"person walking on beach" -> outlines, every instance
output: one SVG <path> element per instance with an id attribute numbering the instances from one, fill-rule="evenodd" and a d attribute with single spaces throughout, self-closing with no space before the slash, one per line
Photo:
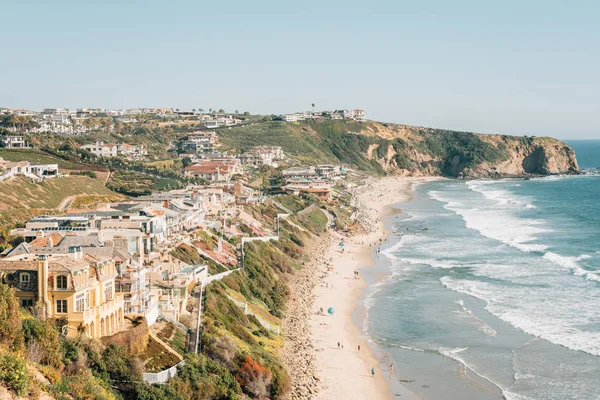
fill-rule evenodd
<path id="1" fill-rule="evenodd" d="M 371 370 L 372 377 L 374 377 L 375 373 L 375 370 L 373 366 Z"/>
<path id="2" fill-rule="evenodd" d="M 390 379 L 392 379 L 393 375 L 394 363 L 391 363 L 389 367 Z"/>
<path id="3" fill-rule="evenodd" d="M 361 346 L 359 344 L 358 346 L 358 352 L 360 352 L 360 350 Z"/>
<path id="4" fill-rule="evenodd" d="M 340 348 L 340 342 L 337 342 L 337 346 L 339 350 Z"/>

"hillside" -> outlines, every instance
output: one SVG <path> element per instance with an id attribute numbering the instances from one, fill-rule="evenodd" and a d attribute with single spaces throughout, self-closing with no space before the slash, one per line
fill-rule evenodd
<path id="1" fill-rule="evenodd" d="M 98 201 L 109 201 L 123 198 L 105 187 L 101 180 L 83 176 L 73 176 L 49 179 L 41 183 L 36 183 L 24 177 L 18 177 L 7 180 L 0 183 L 0 225 L 3 229 L 0 233 L 0 248 L 3 244 L 3 240 L 8 239 L 8 231 L 17 224 L 23 222 L 32 216 L 47 213 L 54 213 L 58 209 L 73 204 L 81 206 Z"/>
<path id="2" fill-rule="evenodd" d="M 421 176 L 426 175 L 439 175 L 451 177 L 502 177 L 567 173 L 573 173 L 579 170 L 574 151 L 565 144 L 555 139 L 544 137 L 520 137 L 504 135 L 489 135 L 375 122 L 358 123 L 353 121 L 316 121 L 290 123 L 279 121 L 264 122 L 218 130 L 220 139 L 227 148 L 244 151 L 256 143 L 281 146 L 287 154 L 303 162 L 343 163 L 371 173 Z"/>

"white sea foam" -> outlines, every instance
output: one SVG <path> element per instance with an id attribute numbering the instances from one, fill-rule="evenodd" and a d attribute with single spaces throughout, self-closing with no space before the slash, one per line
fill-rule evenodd
<path id="1" fill-rule="evenodd" d="M 458 300 L 454 302 L 460 306 L 460 308 L 458 312 L 466 316 L 473 321 L 476 328 L 488 336 L 496 336 L 497 332 L 482 320 L 473 314 L 472 310 L 469 309 L 464 306 L 464 302 L 462 300 Z"/>
<path id="2" fill-rule="evenodd" d="M 581 267 L 578 263 L 580 261 L 591 258 L 591 256 L 584 254 L 577 257 L 572 257 L 562 256 L 558 254 L 552 252 L 548 252 L 543 255 L 544 259 L 548 260 L 564 268 L 569 269 L 577 276 L 583 276 L 588 280 L 593 281 L 600 282 L 600 276 L 596 273 L 587 270 Z"/>
<path id="3" fill-rule="evenodd" d="M 440 191 L 428 191 L 429 196 L 433 199 L 445 203 L 444 208 L 453 211 L 462 217 L 466 224 L 467 228 L 478 231 L 483 236 L 494 239 L 525 252 L 540 252 L 547 249 L 547 245 L 532 243 L 540 233 L 551 232 L 550 228 L 544 227 L 544 221 L 516 217 L 515 212 L 530 204 L 529 199 L 525 202 L 518 197 L 505 190 L 487 189 L 495 181 L 483 181 L 478 183 L 469 182 L 467 186 L 473 191 L 483 194 L 485 201 L 473 203 L 472 199 L 462 201 Z"/>
<path id="4" fill-rule="evenodd" d="M 578 296 L 560 296 L 555 289 L 516 287 L 512 288 L 502 287 L 496 287 L 490 283 L 468 280 L 459 280 L 447 276 L 440 279 L 443 285 L 452 290 L 486 301 L 486 309 L 494 315 L 515 327 L 525 332 L 561 346 L 595 355 L 600 356 L 600 332 L 588 331 L 579 328 L 590 321 L 598 318 L 596 301 L 594 297 L 582 299 Z M 548 305 L 544 298 L 549 295 L 554 296 L 552 306 Z M 577 312 L 573 312 L 572 305 L 576 298 L 579 303 Z"/>

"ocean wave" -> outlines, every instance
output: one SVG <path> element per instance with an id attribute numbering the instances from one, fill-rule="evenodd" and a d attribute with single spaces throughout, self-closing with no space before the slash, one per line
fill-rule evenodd
<path id="1" fill-rule="evenodd" d="M 591 281 L 600 282 L 600 276 L 596 273 L 587 270 L 581 267 L 578 262 L 592 257 L 589 255 L 583 254 L 577 257 L 572 257 L 562 256 L 558 254 L 552 252 L 548 252 L 544 254 L 543 258 L 554 263 L 555 264 L 572 271 L 574 275 L 578 276 L 582 276 Z"/>
<path id="2" fill-rule="evenodd" d="M 459 305 L 460 309 L 458 312 L 464 315 L 466 314 L 469 318 L 475 321 L 475 327 L 482 332 L 488 336 L 492 337 L 496 336 L 497 332 L 482 320 L 473 314 L 472 310 L 465 307 L 463 300 L 457 300 L 455 303 Z"/>
<path id="3" fill-rule="evenodd" d="M 485 380 L 499 389 L 505 397 L 505 398 L 509 399 L 505 393 L 507 389 L 502 387 L 501 385 L 491 378 L 482 373 L 478 372 L 477 368 L 473 365 L 467 362 L 460 354 L 468 350 L 468 347 L 462 348 L 447 348 L 441 347 L 437 349 L 439 354 L 445 357 L 453 360 L 459 363 L 464 369 L 464 374 L 467 379 L 466 370 L 470 371 L 479 377 Z M 514 397 L 511 399 L 519 399 Z"/>
<path id="4" fill-rule="evenodd" d="M 588 305 L 581 305 L 580 313 L 574 314 L 569 306 L 570 299 L 562 299 L 564 304 L 554 304 L 552 309 L 548 309 L 548 305 L 544 299 L 545 294 L 537 295 L 531 290 L 523 289 L 518 298 L 515 293 L 506 294 L 509 290 L 503 287 L 494 288 L 490 283 L 456 279 L 446 276 L 439 279 L 446 288 L 483 300 L 487 303 L 485 309 L 502 320 L 527 333 L 553 343 L 573 350 L 586 352 L 593 355 L 600 356 L 600 332 L 584 331 L 579 328 L 590 318 L 594 318 L 595 303 L 592 298 Z"/>
<path id="5" fill-rule="evenodd" d="M 469 187 L 475 191 L 486 193 L 488 198 L 494 198 L 494 205 L 479 203 L 473 204 L 453 198 L 442 192 L 433 190 L 428 192 L 429 197 L 446 204 L 443 207 L 454 212 L 462 217 L 465 222 L 467 228 L 477 231 L 484 236 L 501 242 L 525 252 L 543 252 L 549 247 L 543 244 L 533 243 L 540 233 L 552 232 L 552 230 L 545 226 L 545 221 L 518 217 L 515 212 L 530 204 L 529 200 L 525 203 L 508 194 L 503 190 L 486 191 L 472 182 Z M 511 204 L 519 204 L 518 209 L 511 208 Z M 485 180 L 478 185 L 489 185 Z"/>

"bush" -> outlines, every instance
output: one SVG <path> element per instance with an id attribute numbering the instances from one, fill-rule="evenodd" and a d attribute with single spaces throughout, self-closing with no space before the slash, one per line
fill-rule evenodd
<path id="1" fill-rule="evenodd" d="M 22 358 L 10 353 L 0 353 L 0 380 L 11 390 L 20 396 L 24 396 L 28 393 L 31 382 L 26 362 Z"/>
<path id="2" fill-rule="evenodd" d="M 28 354 L 32 357 L 31 361 L 38 362 L 45 365 L 50 365 L 59 369 L 63 368 L 62 356 L 60 349 L 60 341 L 58 332 L 47 321 L 43 321 L 35 318 L 27 318 L 22 321 L 22 326 L 25 343 L 28 350 Z M 33 358 L 39 358 L 37 360 Z"/>
<path id="3" fill-rule="evenodd" d="M 255 397 L 264 398 L 269 396 L 269 392 L 268 388 L 270 384 L 272 375 L 270 371 L 259 361 L 254 360 L 250 355 L 247 354 L 236 376 L 237 381 L 240 383 L 245 392 Z"/>
<path id="4" fill-rule="evenodd" d="M 22 328 L 21 315 L 19 303 L 14 294 L 14 290 L 3 284 L 0 284 L 0 345 L 3 345 L 13 350 L 18 350 L 22 348 L 23 339 Z"/>

